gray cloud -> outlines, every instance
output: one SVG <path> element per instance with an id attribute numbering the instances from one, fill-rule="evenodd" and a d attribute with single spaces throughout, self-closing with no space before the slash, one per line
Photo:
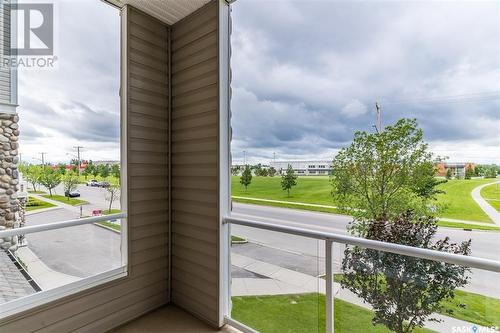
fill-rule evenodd
<path id="1" fill-rule="evenodd" d="M 451 157 L 462 158 L 475 157 L 477 147 L 467 149 L 465 144 L 485 145 L 485 150 L 500 146 L 499 84 L 500 80 L 500 34 L 498 26 L 500 4 L 496 2 L 408 2 L 266 1 L 265 9 L 254 1 L 235 2 L 233 13 L 233 78 L 234 94 L 232 100 L 235 156 L 243 149 L 267 158 L 278 148 L 283 155 L 301 155 L 305 158 L 330 154 L 350 141 L 354 130 L 369 130 L 375 121 L 374 102 L 380 101 L 384 109 L 384 123 L 390 123 L 402 117 L 417 118 L 430 142 L 447 142 L 451 145 L 462 145 L 463 150 Z M 500 152 L 484 157 L 490 161 L 500 162 Z"/>

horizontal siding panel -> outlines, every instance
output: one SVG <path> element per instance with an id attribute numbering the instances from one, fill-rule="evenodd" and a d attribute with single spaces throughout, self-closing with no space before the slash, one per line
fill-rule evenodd
<path id="1" fill-rule="evenodd" d="M 163 221 L 159 223 L 155 223 L 143 226 L 137 227 L 133 227 L 131 230 L 133 231 L 131 237 L 132 241 L 133 240 L 141 239 L 154 236 L 163 233 L 167 233 L 168 231 L 168 221 Z"/>
<path id="2" fill-rule="evenodd" d="M 173 302 L 182 308 L 193 313 L 198 316 L 204 318 L 216 318 L 218 311 L 210 306 L 210 304 L 203 304 L 196 299 L 196 290 L 184 290 L 187 288 L 182 288 L 183 292 L 175 290 L 172 291 L 172 296 Z M 213 300 L 212 303 L 217 301 Z"/>
<path id="3" fill-rule="evenodd" d="M 168 240 L 168 236 L 166 233 L 160 234 L 162 233 L 159 234 L 152 237 L 146 238 L 133 239 L 131 242 L 131 249 L 132 253 L 134 253 L 142 251 L 160 246 L 165 246 L 163 247 L 167 248 Z"/>
<path id="4" fill-rule="evenodd" d="M 149 78 L 151 80 L 161 83 L 166 81 L 168 77 L 167 75 L 168 74 L 163 71 L 159 71 L 156 69 L 148 67 L 136 62 L 131 62 L 129 66 L 129 74 L 132 75 L 136 76 Z"/>
<path id="5" fill-rule="evenodd" d="M 197 26 L 193 25 L 189 32 L 186 33 L 181 36 L 180 37 L 177 29 L 172 30 L 175 32 L 172 35 L 172 49 L 176 51 L 183 48 L 192 43 L 200 42 L 200 40 L 208 35 L 213 32 L 217 30 L 218 23 L 217 20 L 208 20 L 202 24 Z"/>
<path id="6" fill-rule="evenodd" d="M 130 78 L 129 83 L 131 87 L 147 90 L 161 94 L 164 94 L 168 98 L 168 82 L 162 82 L 156 81 L 140 75 L 131 75 Z"/>
<path id="7" fill-rule="evenodd" d="M 212 112 L 217 113 L 218 107 L 218 101 L 212 97 L 203 101 L 200 101 L 193 105 L 179 106 L 172 110 L 172 123 L 175 120 L 180 119 L 184 117 L 196 117 L 197 115 L 204 114 L 208 112 Z"/>
<path id="8" fill-rule="evenodd" d="M 213 229 L 207 229 L 202 227 L 194 226 L 190 224 L 182 223 L 177 223 L 173 225 L 172 232 L 173 232 L 184 237 L 191 237 L 200 241 L 207 242 L 211 248 L 217 247 L 218 239 L 218 235 L 215 234 Z"/>
<path id="9" fill-rule="evenodd" d="M 172 214 L 173 218 L 181 224 L 190 225 L 197 227 L 201 227 L 212 230 L 212 232 L 218 230 L 218 227 L 210 223 L 206 223 L 206 216 L 201 215 L 198 211 L 193 212 L 189 212 L 173 211 Z"/>
<path id="10" fill-rule="evenodd" d="M 218 161 L 218 157 L 210 152 L 209 153 L 203 154 L 199 153 L 195 155 L 196 154 L 172 154 L 172 161 L 173 167 L 172 172 L 175 172 L 176 167 L 181 167 L 189 165 L 198 165 L 201 163 L 213 165 L 217 165 Z M 172 144 L 176 144 L 173 141 Z"/>
<path id="11" fill-rule="evenodd" d="M 218 43 L 218 35 L 215 30 L 196 43 L 192 43 L 180 49 L 175 49 L 171 56 L 172 58 L 172 62 L 178 63 L 183 61 L 186 58 L 192 56 L 197 53 L 209 47 L 216 47 Z M 216 63 L 212 65 L 217 65 Z"/>
<path id="12" fill-rule="evenodd" d="M 167 133 L 168 125 L 168 119 L 161 117 L 152 116 L 148 116 L 138 113 L 131 113 L 129 117 L 129 124 L 136 126 L 153 128 L 157 130 L 163 131 Z"/>
<path id="13" fill-rule="evenodd" d="M 218 211 L 219 213 L 218 207 L 216 207 L 212 204 L 205 204 L 201 202 L 197 201 L 185 200 L 176 200 L 174 195 L 172 192 L 172 211 L 174 212 L 178 211 L 183 212 L 190 212 L 195 211 L 205 216 L 207 223 L 213 223 L 218 220 Z"/>
<path id="14" fill-rule="evenodd" d="M 218 50 L 217 45 L 213 45 L 201 50 L 190 56 L 181 60 L 176 63 L 175 67 L 172 67 L 172 84 L 176 83 L 177 75 L 180 75 L 182 81 L 182 71 L 192 69 L 197 65 L 206 64 L 211 61 L 214 67 L 217 60 L 218 54 Z"/>
<path id="15" fill-rule="evenodd" d="M 127 171 L 131 177 L 151 176 L 163 178 L 161 177 L 168 177 L 168 171 L 167 166 L 163 165 L 140 163 L 130 163 Z"/>
<path id="16" fill-rule="evenodd" d="M 198 189 L 194 194 L 192 189 L 187 189 L 176 187 L 172 192 L 172 198 L 178 200 L 188 200 L 206 204 L 218 204 L 218 199 L 216 196 L 217 192 L 216 190 L 212 190 Z"/>

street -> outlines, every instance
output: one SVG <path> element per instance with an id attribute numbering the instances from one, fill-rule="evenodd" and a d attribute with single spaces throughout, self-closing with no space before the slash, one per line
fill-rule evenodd
<path id="1" fill-rule="evenodd" d="M 248 227 L 231 225 L 231 234 L 248 239 L 251 243 L 255 243 L 265 246 L 265 248 L 242 247 L 235 251 L 241 254 L 275 264 L 289 262 L 289 254 L 302 254 L 307 256 L 318 263 L 318 274 L 324 274 L 324 259 L 325 255 L 324 242 L 304 237 L 296 236 Z M 256 205 L 233 203 L 233 215 L 265 222 L 271 222 L 286 225 L 343 234 L 347 234 L 346 227 L 351 218 L 347 216 Z M 437 238 L 449 237 L 454 242 L 472 239 L 472 255 L 477 257 L 500 260 L 500 233 L 496 232 L 472 231 L 466 231 L 458 229 L 444 228 L 438 228 Z M 500 278 L 500 274 L 479 270 L 473 270 L 471 280 L 465 289 L 471 291 L 500 298 L 500 286 L 497 282 Z M 340 272 L 340 266 L 345 245 L 339 244 L 333 244 L 334 272 Z M 309 263 L 306 267 L 297 267 L 294 269 L 305 273 L 311 270 Z"/>

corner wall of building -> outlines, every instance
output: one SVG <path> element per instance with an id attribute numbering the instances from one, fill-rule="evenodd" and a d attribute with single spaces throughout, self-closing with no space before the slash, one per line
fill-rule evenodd
<path id="1" fill-rule="evenodd" d="M 220 182 L 219 175 L 219 83 L 219 1 L 213 1 L 172 26 L 171 39 L 172 83 L 172 106 L 171 110 L 172 124 L 171 140 L 172 148 L 172 249 L 171 258 L 172 262 L 171 281 L 172 302 L 185 309 L 214 326 L 220 326 L 220 299 L 219 234 L 220 230 L 219 201 Z"/>

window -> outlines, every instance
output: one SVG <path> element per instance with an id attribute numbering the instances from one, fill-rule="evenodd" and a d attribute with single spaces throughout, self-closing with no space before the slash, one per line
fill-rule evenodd
<path id="1" fill-rule="evenodd" d="M 11 154 L 10 162 L 17 167 L 0 171 L 9 176 L 12 187 L 2 193 L 17 192 L 15 199 L 8 208 L 4 203 L 0 208 L 6 218 L 0 224 L 15 234 L 3 238 L 3 245 L 0 251 L 0 266 L 11 268 L 14 275 L 9 276 L 9 285 L 0 285 L 0 297 L 1 317 L 81 290 L 126 275 L 127 255 L 126 233 L 120 231 L 125 229 L 126 189 L 122 187 L 122 146 L 120 122 L 120 18 L 118 10 L 101 1 L 86 0 L 75 2 L 56 1 L 40 14 L 49 21 L 51 12 L 55 15 L 54 29 L 49 37 L 56 41 L 47 56 L 38 56 L 37 66 L 21 66 L 12 69 L 10 77 L 0 70 L 1 82 L 11 79 L 12 88 L 16 86 L 14 79 L 18 79 L 19 89 L 10 91 L 19 105 L 14 113 L 0 110 L 2 140 L 8 138 L 10 143 L 1 145 L 2 155 Z M 24 233 L 17 227 L 35 227 L 47 224 L 47 231 Z M 11 32 L 15 39 L 18 30 L 12 27 Z M 55 228 L 53 222 L 64 224 Z M 22 15 L 18 10 L 11 15 Z M 5 278 L 0 270 L 0 280 Z"/>

